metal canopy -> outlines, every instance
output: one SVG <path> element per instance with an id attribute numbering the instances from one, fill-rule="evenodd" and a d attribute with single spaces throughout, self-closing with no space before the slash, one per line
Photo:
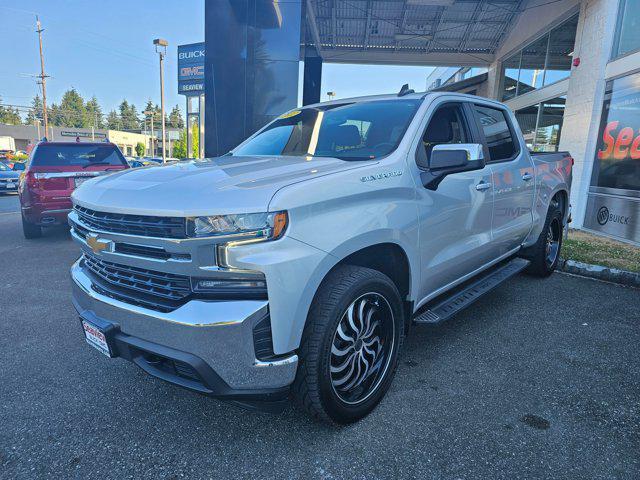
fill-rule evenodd
<path id="1" fill-rule="evenodd" d="M 495 52 L 522 11 L 527 0 L 307 0 L 307 17 L 310 28 L 309 43 L 319 46 L 318 51 L 326 63 L 360 63 L 476 66 L 487 65 L 493 61 Z"/>

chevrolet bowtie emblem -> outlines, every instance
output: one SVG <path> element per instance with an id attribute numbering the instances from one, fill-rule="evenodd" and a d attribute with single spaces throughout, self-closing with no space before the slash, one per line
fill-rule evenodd
<path id="1" fill-rule="evenodd" d="M 87 245 L 91 248 L 94 253 L 98 253 L 107 249 L 108 249 L 111 243 L 109 240 L 103 239 L 98 238 L 97 234 L 90 233 L 86 235 L 86 241 Z"/>

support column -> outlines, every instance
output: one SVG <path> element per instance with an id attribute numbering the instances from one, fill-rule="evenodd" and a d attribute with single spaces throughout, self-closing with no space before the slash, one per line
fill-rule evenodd
<path id="1" fill-rule="evenodd" d="M 322 58 L 316 55 L 311 56 L 305 55 L 304 66 L 303 93 L 303 106 L 320 102 L 321 92 Z"/>
<path id="2" fill-rule="evenodd" d="M 580 65 L 572 68 L 569 84 L 559 149 L 569 151 L 574 159 L 573 178 L 570 201 L 573 207 L 573 228 L 582 228 L 586 207 L 587 197 L 595 154 L 597 136 L 605 89 L 605 71 L 612 47 L 616 18 L 617 0 L 594 0 L 589 2 L 584 2 L 581 7 L 574 53 L 574 58 L 580 58 Z"/>
<path id="3" fill-rule="evenodd" d="M 205 152 L 207 157 L 225 154 L 265 124 L 285 111 L 296 107 L 298 94 L 298 76 L 301 40 L 304 41 L 303 5 L 302 0 L 289 0 L 285 3 L 271 0 L 205 0 Z"/>

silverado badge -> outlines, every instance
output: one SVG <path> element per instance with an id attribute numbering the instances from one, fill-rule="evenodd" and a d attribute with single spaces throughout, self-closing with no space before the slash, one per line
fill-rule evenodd
<path id="1" fill-rule="evenodd" d="M 360 177 L 360 180 L 363 182 L 373 181 L 402 175 L 402 171 L 400 170 L 396 170 L 394 171 L 379 173 L 373 175 L 369 175 Z"/>

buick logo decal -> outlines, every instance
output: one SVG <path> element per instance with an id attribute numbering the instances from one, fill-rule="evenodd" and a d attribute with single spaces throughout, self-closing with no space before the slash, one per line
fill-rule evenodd
<path id="1" fill-rule="evenodd" d="M 608 222 L 610 214 L 609 209 L 605 206 L 603 206 L 598 210 L 597 215 L 597 221 L 600 225 L 604 225 Z"/>

